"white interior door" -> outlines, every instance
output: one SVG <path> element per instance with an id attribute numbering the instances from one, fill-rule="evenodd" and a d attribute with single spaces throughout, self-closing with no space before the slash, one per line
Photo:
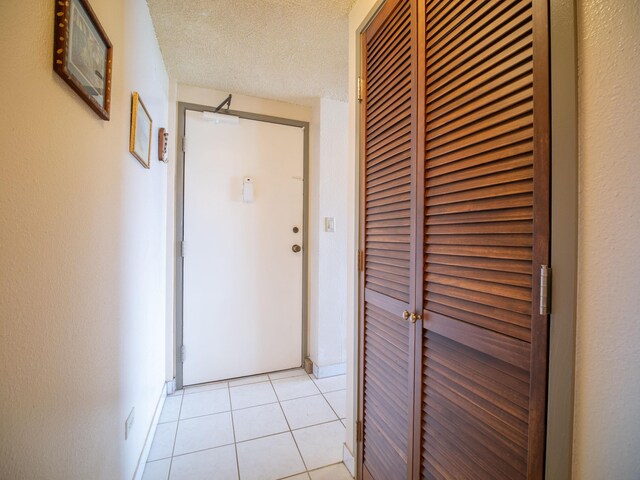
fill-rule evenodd
<path id="1" fill-rule="evenodd" d="M 188 385 L 301 366 L 302 358 L 302 277 L 303 255 L 292 250 L 293 245 L 303 245 L 303 132 L 301 128 L 243 119 L 236 125 L 220 124 L 204 119 L 202 113 L 188 111 L 186 121 L 187 150 L 185 155 L 184 190 L 184 242 L 183 343 L 185 347 L 185 360 L 183 366 L 183 384 Z M 253 201 L 247 201 L 243 194 L 243 183 L 249 177 L 253 185 Z"/>

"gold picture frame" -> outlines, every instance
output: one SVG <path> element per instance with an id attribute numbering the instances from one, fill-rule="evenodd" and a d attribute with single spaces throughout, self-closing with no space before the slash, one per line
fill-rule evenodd
<path id="1" fill-rule="evenodd" d="M 113 48 L 109 39 L 87 0 L 70 0 L 66 1 L 56 1 L 55 17 L 53 69 L 102 119 L 109 121 L 110 117 L 110 106 Z"/>
<path id="2" fill-rule="evenodd" d="M 133 92 L 132 97 L 131 117 L 130 136 L 129 151 L 145 168 L 150 169 L 151 146 L 152 136 L 152 119 L 149 113 L 137 92 Z"/>

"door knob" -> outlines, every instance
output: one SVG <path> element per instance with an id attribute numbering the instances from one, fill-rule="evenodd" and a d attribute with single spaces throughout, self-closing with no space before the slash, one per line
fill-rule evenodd
<path id="1" fill-rule="evenodd" d="M 294 244 L 292 247 L 292 251 L 296 253 L 300 252 L 302 248 L 301 247 L 300 245 Z"/>
<path id="2" fill-rule="evenodd" d="M 410 323 L 415 323 L 416 321 L 421 319 L 421 316 L 414 313 L 411 313 L 406 310 L 405 310 L 402 315 L 403 319 L 412 322 Z"/>

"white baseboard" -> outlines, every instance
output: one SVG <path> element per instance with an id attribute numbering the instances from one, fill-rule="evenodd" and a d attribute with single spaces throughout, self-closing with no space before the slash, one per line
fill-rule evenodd
<path id="1" fill-rule="evenodd" d="M 143 475 L 145 466 L 148 458 L 153 440 L 162 410 L 171 384 L 173 384 L 173 390 L 175 390 L 175 379 L 171 382 L 166 382 L 163 386 L 160 396 L 157 403 L 153 419 L 148 431 L 145 441 L 133 478 L 133 480 L 141 480 Z"/>
<path id="2" fill-rule="evenodd" d="M 167 390 L 166 394 L 167 396 L 172 395 L 175 393 L 176 389 L 176 379 L 174 378 L 173 380 L 166 382 L 166 390 Z"/>
<path id="3" fill-rule="evenodd" d="M 313 373 L 317 379 L 339 375 L 346 374 L 346 362 L 344 363 L 335 364 L 331 365 L 319 366 L 313 363 Z"/>
<path id="4" fill-rule="evenodd" d="M 346 445 L 347 444 L 343 444 L 343 462 L 348 470 L 349 470 L 350 474 L 355 478 L 355 461 L 354 457 Z"/>

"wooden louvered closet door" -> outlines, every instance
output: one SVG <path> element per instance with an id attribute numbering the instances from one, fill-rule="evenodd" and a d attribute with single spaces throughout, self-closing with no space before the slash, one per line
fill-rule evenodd
<path id="1" fill-rule="evenodd" d="M 539 271 L 549 258 L 549 99 L 547 1 L 531 0 L 428 0 L 420 6 L 421 60 L 424 142 L 419 161 L 424 167 L 423 257 L 419 261 L 423 268 L 423 315 L 421 355 L 422 382 L 416 398 L 421 419 L 416 428 L 421 440 L 420 455 L 415 457 L 424 479 L 536 479 L 543 478 L 547 356 L 547 317 L 539 314 Z"/>
<path id="2" fill-rule="evenodd" d="M 361 345 L 360 378 L 362 433 L 359 458 L 363 478 L 382 480 L 406 479 L 410 475 L 414 418 L 413 396 L 416 326 L 403 319 L 403 311 L 415 311 L 416 286 L 415 245 L 417 219 L 416 212 L 416 95 L 417 65 L 416 4 L 408 0 L 389 0 L 362 36 L 363 65 L 366 93 L 362 108 L 361 219 L 360 247 L 364 252 L 364 269 L 360 277 L 361 315 L 360 341 Z"/>
<path id="3" fill-rule="evenodd" d="M 364 425 L 359 448 L 361 477 L 378 480 L 409 479 L 541 479 L 544 475 L 548 317 L 539 313 L 540 267 L 549 260 L 549 121 L 548 6 L 545 0 L 387 0 L 362 35 L 362 73 L 365 87 L 361 110 L 361 247 L 365 259 L 360 279 L 360 418 Z M 404 311 L 422 314 L 415 324 L 403 319 Z"/>

